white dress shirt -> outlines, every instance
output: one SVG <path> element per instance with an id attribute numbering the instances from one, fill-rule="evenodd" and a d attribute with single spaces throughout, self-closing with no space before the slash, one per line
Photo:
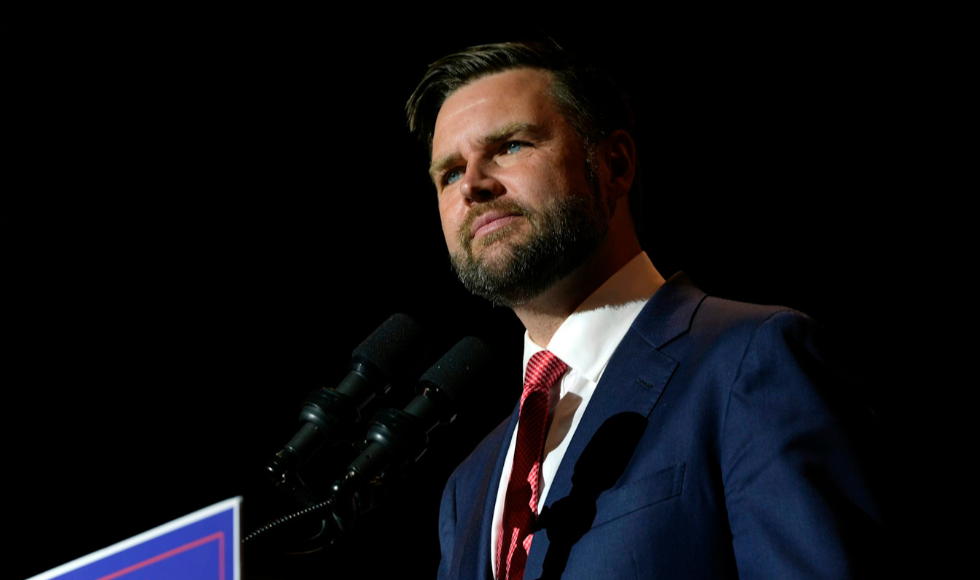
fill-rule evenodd
<path id="1" fill-rule="evenodd" d="M 546 348 L 569 366 L 568 370 L 552 388 L 550 395 L 549 424 L 539 482 L 538 513 L 544 505 L 550 485 L 599 380 L 612 355 L 647 301 L 665 281 L 645 254 L 641 252 L 603 284 L 562 323 L 546 347 L 538 346 L 525 332 L 524 371 L 531 356 Z M 497 543 L 501 532 L 506 491 L 512 468 L 517 432 L 515 428 L 507 453 L 496 498 L 491 535 L 491 564 L 495 578 Z"/>

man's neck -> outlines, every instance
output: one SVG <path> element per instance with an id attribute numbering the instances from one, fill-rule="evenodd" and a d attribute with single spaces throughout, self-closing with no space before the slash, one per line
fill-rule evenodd
<path id="1" fill-rule="evenodd" d="M 533 300 L 522 305 L 513 307 L 515 313 L 524 325 L 531 339 L 540 346 L 546 347 L 560 326 L 586 299 L 632 259 L 642 251 L 637 244 L 625 251 L 614 252 L 607 246 L 602 248 L 581 266 Z"/>

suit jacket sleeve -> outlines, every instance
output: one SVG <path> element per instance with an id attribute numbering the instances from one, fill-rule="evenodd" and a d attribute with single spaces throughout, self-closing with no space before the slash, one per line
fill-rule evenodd
<path id="1" fill-rule="evenodd" d="M 743 356 L 729 394 L 722 430 L 721 464 L 726 504 L 739 578 L 847 578 L 879 575 L 884 542 L 879 510 L 870 492 L 873 473 L 866 467 L 874 419 L 870 411 L 852 400 L 857 390 L 841 384 L 843 375 L 824 351 L 833 346 L 823 330 L 801 313 L 786 310 L 772 315 L 755 329 Z"/>

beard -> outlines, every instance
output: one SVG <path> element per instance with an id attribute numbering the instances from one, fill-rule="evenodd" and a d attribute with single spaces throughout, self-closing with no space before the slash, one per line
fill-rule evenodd
<path id="1" fill-rule="evenodd" d="M 535 298 L 571 273 L 593 255 L 608 234 L 608 216 L 601 198 L 594 190 L 591 195 L 561 197 L 541 212 L 535 212 L 512 200 L 500 199 L 484 203 L 479 212 L 471 212 L 459 230 L 459 250 L 451 255 L 452 265 L 464 286 L 473 293 L 501 306 L 520 306 Z M 473 255 L 473 246 L 489 247 L 497 243 L 506 243 L 506 237 L 513 235 L 519 224 L 509 224 L 476 240 L 470 238 L 472 222 L 482 214 L 493 210 L 504 210 L 524 218 L 532 229 L 530 233 L 501 250 L 501 255 L 492 260 Z"/>

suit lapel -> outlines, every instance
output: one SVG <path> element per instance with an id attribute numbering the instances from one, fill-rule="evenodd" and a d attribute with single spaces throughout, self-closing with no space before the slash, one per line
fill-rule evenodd
<path id="1" fill-rule="evenodd" d="M 546 506 L 550 507 L 553 503 L 569 495 L 572 485 L 572 476 L 578 459 L 599 428 L 610 418 L 621 413 L 633 412 L 647 417 L 657 403 L 678 363 L 659 351 L 662 346 L 687 331 L 697 307 L 706 295 L 692 285 L 683 272 L 672 277 L 650 300 L 637 318 L 611 358 L 584 413 L 562 460 L 546 499 Z M 525 578 L 540 578 L 549 543 L 546 533 L 536 533 L 527 562 Z M 498 483 L 500 467 L 495 470 Z"/>
<path id="2" fill-rule="evenodd" d="M 491 564 L 491 528 L 496 498 L 501 478 L 501 474 L 509 445 L 519 417 L 519 402 L 505 427 L 501 432 L 497 441 L 494 459 L 483 472 L 473 496 L 474 504 L 479 506 L 482 501 L 482 509 L 469 509 L 469 521 L 465 522 L 462 528 L 457 528 L 457 545 L 463 545 L 463 550 L 456 550 L 455 574 L 449 577 L 457 577 L 461 580 L 489 580 L 493 578 Z"/>

